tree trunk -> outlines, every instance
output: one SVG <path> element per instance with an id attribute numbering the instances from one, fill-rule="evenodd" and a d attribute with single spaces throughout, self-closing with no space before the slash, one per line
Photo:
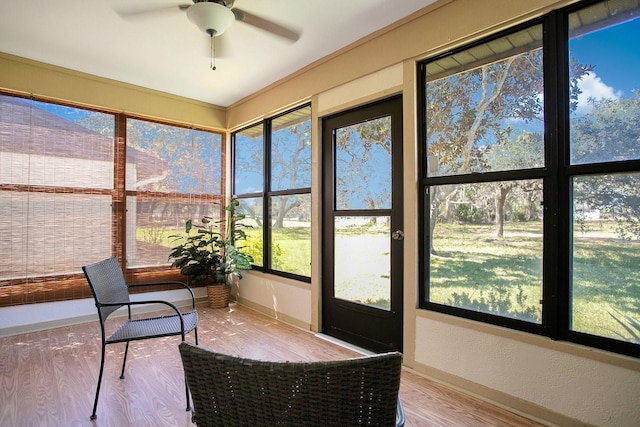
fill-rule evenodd
<path id="1" fill-rule="evenodd" d="M 495 214 L 496 212 L 495 223 L 496 227 L 495 228 L 496 237 L 503 238 L 504 228 L 504 206 L 506 199 L 506 197 L 511 188 L 510 186 L 506 187 L 500 186 L 502 185 L 497 185 L 495 201 Z"/>
<path id="2" fill-rule="evenodd" d="M 527 191 L 527 201 L 525 207 L 525 221 L 531 221 L 533 217 L 534 209 L 533 191 Z"/>
<path id="3" fill-rule="evenodd" d="M 284 219 L 289 209 L 287 206 L 288 202 L 288 196 L 284 196 L 280 198 L 280 202 L 278 207 L 278 211 L 274 221 L 273 228 L 284 228 Z"/>

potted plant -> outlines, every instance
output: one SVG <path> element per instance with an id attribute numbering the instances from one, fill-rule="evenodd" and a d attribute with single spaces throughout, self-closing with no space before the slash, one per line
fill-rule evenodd
<path id="1" fill-rule="evenodd" d="M 251 269 L 252 257 L 242 251 L 242 247 L 237 246 L 237 242 L 247 239 L 243 228 L 248 226 L 239 222 L 246 216 L 236 211 L 239 204 L 238 199 L 232 199 L 225 209 L 225 219 L 217 220 L 209 216 L 204 216 L 198 225 L 191 219 L 186 221 L 184 234 L 170 235 L 174 242 L 181 242 L 176 246 L 172 248 L 168 258 L 173 260 L 172 266 L 180 269 L 181 274 L 190 276 L 192 284 L 206 283 L 209 303 L 212 308 L 220 308 L 228 306 L 231 286 L 242 277 L 240 271 Z M 222 228 L 226 224 L 226 230 L 222 234 Z"/>
<path id="2" fill-rule="evenodd" d="M 225 284 L 231 286 L 242 278 L 241 271 L 251 269 L 253 257 L 243 251 L 244 246 L 239 246 L 238 243 L 246 240 L 247 236 L 244 229 L 252 227 L 241 222 L 245 217 L 244 213 L 238 212 L 239 202 L 237 199 L 233 198 L 225 208 L 226 224 L 226 230 L 222 240 L 221 238 L 218 243 L 221 250 L 223 261 L 221 265 L 221 271 Z"/>

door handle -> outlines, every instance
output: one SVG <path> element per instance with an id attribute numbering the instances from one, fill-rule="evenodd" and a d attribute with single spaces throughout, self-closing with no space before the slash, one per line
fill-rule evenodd
<path id="1" fill-rule="evenodd" d="M 403 240 L 404 238 L 404 234 L 403 230 L 397 230 L 393 232 L 392 233 L 392 239 L 397 240 Z"/>

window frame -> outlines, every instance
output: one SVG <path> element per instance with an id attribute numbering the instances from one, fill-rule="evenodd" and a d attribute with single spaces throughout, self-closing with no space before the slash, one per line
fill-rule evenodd
<path id="1" fill-rule="evenodd" d="M 589 0 L 550 12 L 545 15 L 433 57 L 417 62 L 417 124 L 419 167 L 418 205 L 420 209 L 419 232 L 419 308 L 539 335 L 635 357 L 640 357 L 640 344 L 570 330 L 571 306 L 571 230 L 573 222 L 571 214 L 572 198 L 570 184 L 573 177 L 598 174 L 640 171 L 640 160 L 615 161 L 611 162 L 571 165 L 569 154 L 569 133 L 570 121 L 569 98 L 569 15 L 601 1 Z M 516 172 L 510 171 L 490 172 L 472 175 L 428 177 L 426 113 L 426 64 L 479 45 L 539 24 L 543 26 L 544 129 L 545 167 Z M 429 219 L 430 211 L 428 189 L 431 185 L 464 181 L 466 183 L 524 179 L 543 179 L 543 230 L 542 319 L 540 325 L 506 317 L 435 303 L 429 301 Z"/>
<path id="2" fill-rule="evenodd" d="M 271 190 L 271 149 L 272 123 L 279 118 L 296 111 L 306 108 L 311 108 L 311 103 L 307 102 L 289 109 L 276 115 L 266 118 L 258 122 L 254 122 L 231 133 L 231 194 L 241 202 L 245 199 L 258 198 L 262 199 L 263 229 L 263 266 L 253 266 L 251 269 L 311 284 L 311 277 L 272 268 L 272 261 L 271 257 L 272 249 L 271 241 L 272 235 L 270 201 L 274 197 L 296 195 L 311 195 L 311 187 L 302 187 L 293 189 L 277 190 Z M 262 140 L 263 144 L 263 176 L 262 191 L 247 193 L 237 193 L 235 188 L 236 154 L 236 134 L 261 124 L 263 128 Z"/>
<path id="3" fill-rule="evenodd" d="M 127 260 L 129 256 L 126 249 L 128 212 L 127 205 L 129 198 L 139 198 L 150 200 L 156 200 L 164 202 L 192 202 L 218 204 L 216 212 L 219 217 L 223 217 L 225 195 L 224 193 L 226 178 L 225 171 L 226 165 L 224 160 L 225 152 L 225 137 L 224 133 L 193 126 L 184 125 L 158 120 L 153 120 L 132 115 L 123 115 L 117 114 L 115 118 L 123 121 L 124 146 L 123 161 L 125 165 L 123 171 L 124 175 L 119 182 L 121 186 L 118 190 L 123 192 L 122 204 L 124 207 L 122 228 L 123 232 L 122 243 L 123 248 L 122 257 L 122 264 L 127 271 L 146 272 L 170 271 L 174 270 L 169 264 L 165 265 L 137 266 L 129 267 Z M 162 192 L 146 190 L 128 189 L 126 179 L 126 153 L 128 142 L 126 135 L 127 124 L 130 119 L 140 122 L 150 123 L 193 131 L 205 132 L 220 135 L 221 150 L 220 165 L 220 194 L 196 193 Z"/>
<path id="4" fill-rule="evenodd" d="M 135 196 L 137 191 L 126 190 L 126 128 L 127 118 L 216 134 L 220 135 L 222 146 L 220 162 L 222 181 L 220 187 L 223 194 L 197 196 L 197 198 L 220 202 L 223 206 L 225 182 L 225 133 L 211 129 L 168 121 L 154 120 L 141 116 L 97 108 L 91 108 L 71 102 L 63 102 L 45 97 L 0 90 L 0 95 L 12 97 L 82 110 L 97 112 L 113 116 L 114 120 L 113 145 L 113 188 L 98 190 L 84 188 L 72 189 L 64 187 L 64 192 L 75 194 L 96 194 L 109 195 L 111 199 L 111 254 L 117 258 L 129 283 L 140 283 L 159 280 L 167 281 L 176 280 L 185 281 L 185 277 L 180 275 L 179 271 L 168 265 L 130 268 L 126 266 L 126 233 L 126 197 Z M 77 273 L 49 275 L 5 280 L 0 287 L 0 307 L 46 302 L 51 302 L 92 297 L 79 265 Z M 168 200 L 185 199 L 184 195 L 176 193 L 151 193 L 154 197 L 159 196 Z M 55 193 L 57 187 L 49 189 L 36 190 L 45 193 Z M 147 291 L 161 290 L 167 287 L 150 287 Z M 30 185 L 20 186 L 28 190 Z"/>

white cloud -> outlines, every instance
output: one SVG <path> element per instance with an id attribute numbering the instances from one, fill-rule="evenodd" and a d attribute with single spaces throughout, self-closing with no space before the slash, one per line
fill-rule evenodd
<path id="1" fill-rule="evenodd" d="M 591 97 L 597 100 L 604 99 L 608 99 L 617 100 L 621 98 L 623 93 L 621 90 L 615 90 L 613 87 L 606 85 L 596 73 L 592 71 L 587 75 L 583 76 L 578 83 L 578 85 L 582 92 L 578 97 L 578 107 L 576 113 L 580 115 L 590 113 L 592 109 L 592 105 L 588 101 Z"/>

